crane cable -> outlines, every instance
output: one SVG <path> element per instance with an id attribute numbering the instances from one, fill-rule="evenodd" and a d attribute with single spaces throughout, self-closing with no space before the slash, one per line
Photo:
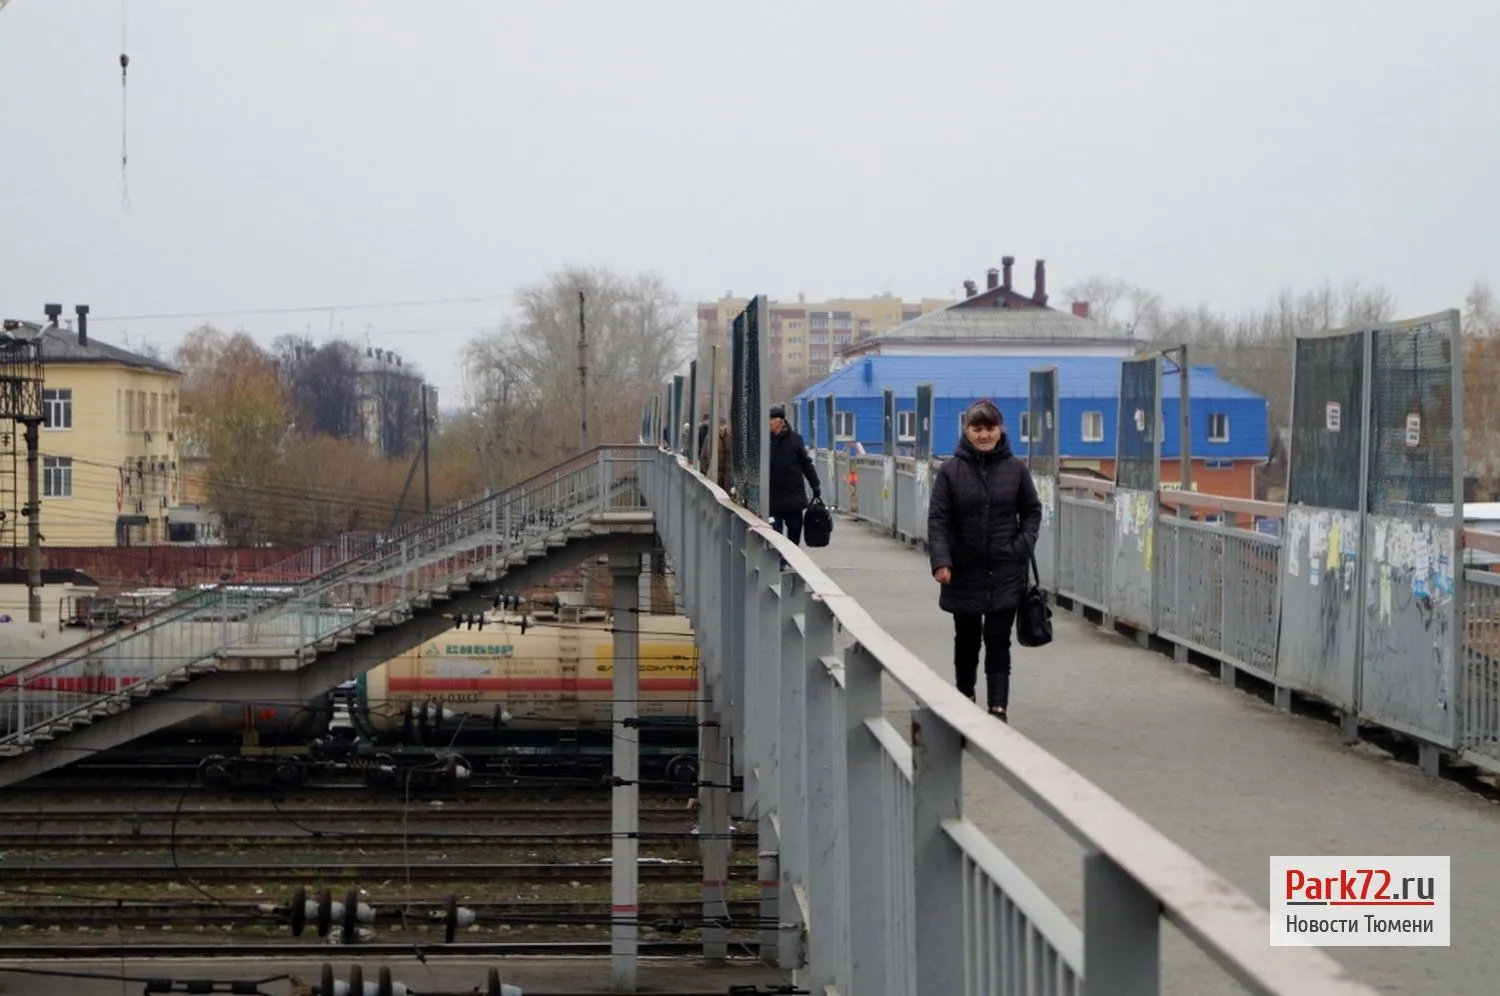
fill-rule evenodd
<path id="1" fill-rule="evenodd" d="M 128 156 L 128 93 L 126 85 L 129 57 L 126 52 L 127 44 L 127 23 L 126 12 L 127 0 L 121 0 L 121 53 L 119 57 L 121 71 L 122 93 L 121 177 L 120 187 L 123 207 L 128 212 L 130 205 L 127 170 Z"/>

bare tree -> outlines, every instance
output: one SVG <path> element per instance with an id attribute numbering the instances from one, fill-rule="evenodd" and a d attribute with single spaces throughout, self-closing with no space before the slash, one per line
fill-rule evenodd
<path id="1" fill-rule="evenodd" d="M 1074 283 L 1063 290 L 1064 295 L 1074 302 L 1086 302 L 1089 306 L 1089 317 L 1100 324 L 1125 333 L 1132 333 L 1158 320 L 1161 303 L 1161 296 L 1140 286 L 1130 284 L 1121 279 L 1104 275 L 1094 275 Z"/>
<path id="2" fill-rule="evenodd" d="M 305 435 L 324 435 L 339 439 L 359 439 L 363 437 L 359 348 L 346 340 L 333 340 L 317 346 L 308 336 L 283 335 L 275 341 L 274 347 L 280 366 L 281 377 L 297 431 Z"/>
<path id="3" fill-rule="evenodd" d="M 494 487 L 548 466 L 577 451 L 582 412 L 579 370 L 579 291 L 584 292 L 589 364 L 588 381 L 590 441 L 596 443 L 633 439 L 641 406 L 681 366 L 691 345 L 691 310 L 654 273 L 625 277 L 606 269 L 568 267 L 518 292 L 518 314 L 495 332 L 478 337 L 466 346 L 466 387 L 470 409 L 483 426 L 485 441 L 479 444 L 491 469 L 487 479 Z"/>

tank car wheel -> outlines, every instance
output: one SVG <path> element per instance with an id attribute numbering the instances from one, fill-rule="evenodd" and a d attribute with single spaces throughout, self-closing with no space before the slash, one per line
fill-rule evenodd
<path id="1" fill-rule="evenodd" d="M 361 996 L 364 992 L 364 986 L 362 966 L 356 963 L 350 966 L 349 981 L 349 993 L 353 996 Z"/>
<path id="2" fill-rule="evenodd" d="M 487 977 L 486 996 L 503 996 L 503 988 L 498 970 L 497 968 L 491 967 L 488 971 Z"/>
<path id="3" fill-rule="evenodd" d="M 321 966 L 319 989 L 321 996 L 332 996 L 335 992 L 335 979 L 333 966 L 329 963 L 324 962 Z"/>
<path id="4" fill-rule="evenodd" d="M 342 922 L 341 939 L 344 944 L 354 944 L 357 940 L 359 891 L 358 887 L 350 887 L 346 894 L 344 905 L 344 913 Z"/>
<path id="5" fill-rule="evenodd" d="M 330 888 L 325 887 L 319 892 L 318 906 L 317 933 L 319 937 L 327 937 L 331 929 L 332 900 Z"/>
<path id="6" fill-rule="evenodd" d="M 378 973 L 377 996 L 394 996 L 394 983 L 391 971 L 388 966 L 381 966 Z"/>
<path id="7" fill-rule="evenodd" d="M 289 910 L 291 932 L 294 937 L 301 937 L 306 925 L 306 890 L 305 886 L 300 886 L 294 891 L 291 901 Z"/>
<path id="8" fill-rule="evenodd" d="M 274 769 L 271 780 L 273 787 L 283 791 L 290 791 L 299 788 L 304 784 L 306 777 L 306 769 L 300 759 L 290 758 L 279 762 Z"/>
<path id="9" fill-rule="evenodd" d="M 697 783 L 699 772 L 697 759 L 689 755 L 676 755 L 669 760 L 665 773 L 669 781 L 684 785 L 693 785 Z"/>
<path id="10" fill-rule="evenodd" d="M 445 903 L 445 941 L 450 944 L 454 941 L 457 928 L 458 911 L 456 895 L 451 893 L 446 896 Z"/>
<path id="11" fill-rule="evenodd" d="M 213 755 L 203 759 L 198 766 L 199 779 L 206 788 L 218 790 L 226 789 L 232 785 L 234 779 L 235 765 L 233 760 L 221 755 Z"/>

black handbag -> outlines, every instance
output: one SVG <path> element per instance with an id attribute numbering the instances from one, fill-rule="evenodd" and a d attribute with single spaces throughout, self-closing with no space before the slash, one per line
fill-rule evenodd
<path id="1" fill-rule="evenodd" d="M 809 547 L 822 548 L 829 544 L 833 528 L 832 517 L 821 499 L 814 499 L 804 514 L 803 527 L 803 537 Z"/>
<path id="2" fill-rule="evenodd" d="M 1033 648 L 1048 645 L 1053 640 L 1052 611 L 1040 586 L 1040 577 L 1034 555 L 1032 552 L 1029 556 L 1030 569 L 1035 578 L 1034 584 L 1029 577 L 1017 612 L 1016 623 L 1017 642 L 1024 647 Z"/>

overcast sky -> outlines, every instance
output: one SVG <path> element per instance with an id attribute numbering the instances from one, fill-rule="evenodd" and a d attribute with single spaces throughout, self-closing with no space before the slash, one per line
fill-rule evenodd
<path id="1" fill-rule="evenodd" d="M 688 299 L 735 294 L 947 296 L 1010 253 L 1027 290 L 1035 258 L 1046 257 L 1052 292 L 1089 273 L 1110 273 L 1158 289 L 1171 301 L 1237 309 L 1325 278 L 1386 283 L 1406 316 L 1458 305 L 1476 277 L 1500 281 L 1500 127 L 1500 4 L 1492 0 L 1135 0 L 1131 3 L 838 0 L 739 3 L 480 0 L 12 0 L 0 13 L 0 313 L 40 319 L 45 301 L 92 304 L 95 335 L 171 349 L 197 320 L 246 327 L 266 342 L 285 330 L 356 334 L 420 362 L 449 402 L 456 402 L 462 341 L 505 314 L 508 292 L 569 261 L 659 272 Z M 118 67 L 123 18 L 130 63 L 126 119 Z M 121 125 L 128 125 L 128 188 L 121 185 Z M 357 306 L 435 299 L 451 303 L 398 308 Z M 216 313 L 303 308 L 283 315 Z"/>

